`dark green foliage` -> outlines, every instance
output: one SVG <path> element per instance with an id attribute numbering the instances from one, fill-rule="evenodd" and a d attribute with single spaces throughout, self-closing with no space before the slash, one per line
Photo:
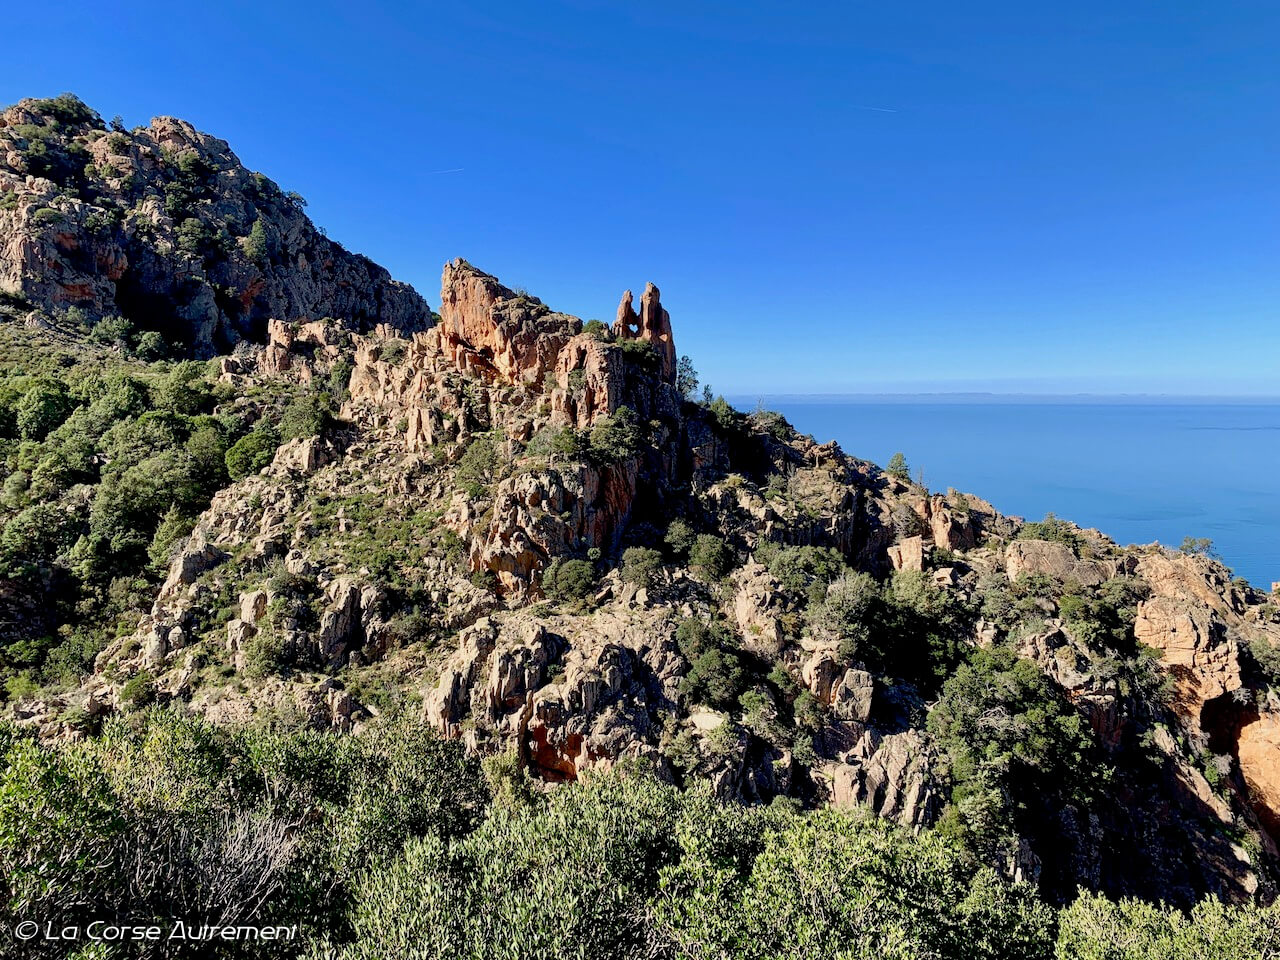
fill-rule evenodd
<path id="1" fill-rule="evenodd" d="M 260 218 L 253 223 L 249 233 L 242 242 L 243 254 L 260 267 L 268 261 L 270 254 L 270 249 L 264 225 Z"/>
<path id="2" fill-rule="evenodd" d="M 1077 900 L 1059 913 L 1056 960 L 1212 960 L 1250 960 L 1280 956 L 1280 904 L 1265 908 L 1247 905 L 1229 905 L 1215 899 L 1206 899 L 1187 912 L 1128 898 L 1115 903 L 1099 895 L 1082 892 Z"/>
<path id="3" fill-rule="evenodd" d="M 253 431 L 236 441 L 227 451 L 225 458 L 226 469 L 231 480 L 237 480 L 259 471 L 271 461 L 279 442 L 273 431 L 265 427 Z"/>
<path id="4" fill-rule="evenodd" d="M 0 367 L 0 429 L 8 436 L 3 445 L 4 484 L 0 492 L 0 571 L 17 597 L 39 596 L 41 620 L 10 610 L 22 626 L 12 638 L 23 645 L 0 656 L 0 689 L 12 690 L 40 683 L 75 683 L 117 631 L 128 631 L 152 602 L 154 589 L 164 575 L 171 552 L 216 491 L 228 483 L 227 450 L 242 426 L 210 415 L 216 395 L 205 364 L 193 362 L 148 367 L 119 352 L 90 346 L 61 360 L 47 347 L 27 348 Z M 124 325 L 109 320 L 99 325 L 99 340 L 115 341 L 128 334 Z"/>
<path id="5" fill-rule="evenodd" d="M 640 587 L 648 587 L 662 566 L 662 555 L 660 551 L 651 548 L 639 547 L 630 547 L 623 552 L 620 572 L 623 579 Z"/>
<path id="6" fill-rule="evenodd" d="M 722 538 L 709 534 L 701 534 L 696 537 L 692 546 L 689 550 L 689 564 L 703 578 L 710 581 L 718 580 L 727 575 L 734 565 L 735 558 L 733 552 Z"/>
<path id="7" fill-rule="evenodd" d="M 815 587 L 823 588 L 837 578 L 845 568 L 842 556 L 835 549 L 806 546 L 791 547 L 765 541 L 756 549 L 755 560 L 764 565 L 786 590 L 805 594 Z"/>
<path id="8" fill-rule="evenodd" d="M 1030 885 L 1005 882 L 944 832 L 911 833 L 859 810 L 803 812 L 790 805 L 750 806 L 718 802 L 705 785 L 684 792 L 630 766 L 543 794 L 529 791 L 514 763 L 488 762 L 493 797 L 478 763 L 457 741 L 444 741 L 416 722 L 380 722 L 358 735 L 223 729 L 155 707 L 105 724 L 99 738 L 52 748 L 0 725 L 0 874 L 5 886 L 0 922 L 6 929 L 33 915 L 60 928 L 118 915 L 134 923 L 299 924 L 297 942 L 229 942 L 218 955 L 237 958 L 324 956 L 340 960 L 651 956 L 755 960 L 972 958 L 982 960 L 1194 960 L 1251 960 L 1280 950 L 1280 908 L 1202 902 L 1188 914 L 1131 900 L 1114 903 L 1087 893 L 1059 912 L 1045 905 Z M 67 957 L 67 944 L 36 940 L 23 955 L 42 960 Z M 168 945 L 165 957 L 208 957 L 207 945 Z"/>
<path id="9" fill-rule="evenodd" d="M 315 392 L 298 398 L 288 405 L 281 416 L 279 429 L 281 441 L 323 435 L 336 423 L 333 397 L 329 393 Z"/>
<path id="10" fill-rule="evenodd" d="M 676 376 L 676 390 L 687 400 L 691 400 L 696 396 L 699 385 L 699 377 L 690 357 L 683 355 L 678 360 Z"/>
<path id="11" fill-rule="evenodd" d="M 63 422 L 71 412 L 72 404 L 65 385 L 60 381 L 41 379 L 34 383 L 14 406 L 16 428 L 20 436 L 27 440 L 43 440 L 49 433 Z"/>
<path id="12" fill-rule="evenodd" d="M 953 783 L 951 802 L 944 821 L 948 828 L 987 858 L 1014 832 L 1033 834 L 1037 820 L 1067 804 L 1086 808 L 1106 768 L 1097 760 L 1088 724 L 1034 662 L 1019 658 L 1005 647 L 972 649 L 968 659 L 943 686 L 940 698 L 927 722 L 949 760 Z"/>
<path id="13" fill-rule="evenodd" d="M 175 503 L 170 509 L 157 528 L 148 548 L 151 570 L 160 577 L 168 568 L 175 546 L 190 533 L 194 525 L 194 520 L 185 516 Z"/>
<path id="14" fill-rule="evenodd" d="M 469 494 L 474 497 L 482 496 L 492 478 L 499 463 L 497 438 L 489 434 L 475 436 L 457 462 L 457 477 Z"/>
<path id="15" fill-rule="evenodd" d="M 335 361 L 330 371 L 328 378 L 329 393 L 336 398 L 346 398 L 352 374 L 354 370 L 354 362 L 348 357 L 344 356 Z"/>
<path id="16" fill-rule="evenodd" d="M 133 324 L 128 320 L 118 315 L 105 317 L 93 326 L 89 339 L 93 342 L 116 347 L 123 350 L 129 348 L 133 335 Z"/>
<path id="17" fill-rule="evenodd" d="M 597 421 L 590 431 L 590 453 L 593 458 L 603 463 L 610 463 L 629 459 L 637 453 L 643 442 L 643 435 L 637 418 L 630 408 L 622 406 L 613 414 Z"/>
<path id="18" fill-rule="evenodd" d="M 1048 513 L 1043 520 L 1024 524 L 1017 534 L 1018 539 L 1026 539 L 1043 540 L 1064 543 L 1078 554 L 1086 542 L 1084 538 L 1070 523 L 1059 519 L 1052 513 Z"/>
<path id="19" fill-rule="evenodd" d="M 694 545 L 696 537 L 693 528 L 683 520 L 677 518 L 671 522 L 667 530 L 664 540 L 671 552 L 672 556 L 678 559 L 686 557 Z"/>
<path id="20" fill-rule="evenodd" d="M 896 478 L 901 480 L 905 480 L 909 479 L 909 467 L 904 455 L 901 452 L 897 452 L 892 455 L 885 468 L 887 473 Z"/>
<path id="21" fill-rule="evenodd" d="M 120 699 L 126 710 L 137 710 L 149 705 L 155 700 L 154 680 L 149 673 L 143 671 L 129 679 L 124 685 L 120 694 Z"/>
<path id="22" fill-rule="evenodd" d="M 584 324 L 582 332 L 598 340 L 607 340 L 609 333 L 608 326 L 598 319 L 591 319 Z"/>
<path id="23" fill-rule="evenodd" d="M 660 361 L 658 353 L 653 344 L 646 340 L 632 339 L 622 339 L 618 343 L 624 359 L 628 364 L 648 372 L 657 371 Z"/>
<path id="24" fill-rule="evenodd" d="M 391 365 L 399 365 L 407 355 L 408 341 L 393 339 L 383 344 L 380 349 L 379 359 Z"/>
<path id="25" fill-rule="evenodd" d="M 64 93 L 53 98 L 37 100 L 31 104 L 32 112 L 41 114 L 55 125 L 77 126 L 86 125 L 102 128 L 101 116 L 72 93 Z"/>
<path id="26" fill-rule="evenodd" d="M 899 571 L 883 586 L 865 573 L 844 572 L 830 583 L 822 600 L 815 599 L 807 614 L 813 631 L 839 641 L 840 656 L 847 662 L 864 664 L 879 673 L 914 684 L 926 691 L 934 691 L 959 660 L 961 650 L 970 631 L 972 613 L 950 593 L 932 582 L 928 575 L 915 571 Z"/>
<path id="27" fill-rule="evenodd" d="M 563 560 L 557 559 L 543 571 L 542 585 L 543 591 L 551 598 L 563 601 L 584 600 L 591 592 L 595 584 L 595 571 L 593 565 L 587 561 L 576 559 Z"/>
<path id="28" fill-rule="evenodd" d="M 743 416 L 736 410 L 721 396 L 717 396 L 709 405 L 709 410 L 716 424 L 722 431 L 731 435 L 740 432 Z"/>
<path id="29" fill-rule="evenodd" d="M 66 219 L 62 211 L 52 207 L 43 207 L 32 213 L 32 221 L 36 224 L 42 226 L 61 222 Z"/>
<path id="30" fill-rule="evenodd" d="M 796 431 L 783 415 L 775 411 L 760 408 L 752 413 L 751 420 L 755 427 L 763 431 L 779 441 L 786 441 L 793 439 L 796 435 Z"/>
<path id="31" fill-rule="evenodd" d="M 167 711 L 152 710 L 133 722 L 110 720 L 100 737 L 75 750 L 52 750 L 9 734 L 0 734 L 0 872 L 6 888 L 0 919 L 8 929 L 27 916 L 41 916 L 59 928 L 97 918 L 128 917 L 130 923 L 171 925 L 177 917 L 193 923 L 299 924 L 303 938 L 344 930 L 344 914 L 360 876 L 395 859 L 406 840 L 434 835 L 446 841 L 476 828 L 488 797 L 478 764 L 416 723 L 384 724 L 357 738 L 307 732 L 273 734 L 250 730 L 230 734 Z M 229 945 L 221 957 L 293 957 L 303 944 L 272 945 L 256 942 Z M 205 945 L 168 943 L 164 957 L 208 956 Z M 65 956 L 67 945 L 50 942 L 23 954 L 36 958 Z"/>
<path id="32" fill-rule="evenodd" d="M 1069 585 L 1058 601 L 1059 611 L 1071 634 L 1096 651 L 1111 649 L 1130 653 L 1133 648 L 1132 627 L 1136 617 L 1137 604 L 1148 595 L 1149 589 L 1143 582 L 1130 577 L 1117 577 L 1102 584 L 1094 593 Z"/>
<path id="33" fill-rule="evenodd" d="M 690 669 L 680 681 L 680 693 L 691 701 L 724 710 L 732 709 L 745 689 L 748 676 L 742 665 L 736 638 L 726 624 L 718 620 L 707 622 L 694 618 L 681 621 L 677 631 L 677 642 L 682 654 L 690 664 Z"/>
<path id="34" fill-rule="evenodd" d="M 1258 635 L 1247 647 L 1250 657 L 1265 683 L 1274 688 L 1280 688 L 1280 644 L 1273 644 L 1263 637 Z"/>
<path id="35" fill-rule="evenodd" d="M 1198 555 L 1217 559 L 1212 538 L 1197 538 L 1188 536 L 1184 538 L 1179 548 L 1180 552 L 1191 555 Z"/>
<path id="36" fill-rule="evenodd" d="M 526 451 L 529 456 L 547 458 L 554 456 L 562 457 L 572 462 L 582 461 L 587 456 L 589 449 L 589 442 L 586 435 L 570 426 L 556 427 L 545 427 L 530 440 Z"/>

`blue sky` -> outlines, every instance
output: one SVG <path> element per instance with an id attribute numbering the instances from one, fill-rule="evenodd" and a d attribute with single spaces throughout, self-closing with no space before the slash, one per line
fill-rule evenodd
<path id="1" fill-rule="evenodd" d="M 73 90 L 103 114 L 139 124 L 158 114 L 178 115 L 229 141 L 245 163 L 304 195 L 330 236 L 386 265 L 437 304 L 440 264 L 458 254 L 567 312 L 610 319 L 623 288 L 658 282 L 674 321 L 677 344 L 717 389 L 736 394 L 905 390 L 1280 393 L 1280 135 L 1279 8 L 1274 2 L 884 3 L 509 2 L 319 3 L 25 3 L 9 10 L 0 101 Z"/>

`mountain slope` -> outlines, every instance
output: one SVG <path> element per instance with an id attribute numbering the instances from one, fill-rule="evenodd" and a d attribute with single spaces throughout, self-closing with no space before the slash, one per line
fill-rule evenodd
<path id="1" fill-rule="evenodd" d="M 655 286 L 622 297 L 614 325 L 584 324 L 458 259 L 444 266 L 438 324 L 426 308 L 313 317 L 313 311 L 270 313 L 308 285 L 347 290 L 338 254 L 275 276 L 284 292 L 189 326 L 162 273 L 154 323 L 191 331 L 196 350 L 263 333 L 207 365 L 142 363 L 58 329 L 33 329 L 12 309 L 3 330 L 32 355 L 68 355 L 40 370 L 8 364 L 2 594 L 16 667 L 8 710 L 50 743 L 92 735 L 108 714 L 130 715 L 157 700 L 229 727 L 251 723 L 361 732 L 387 714 L 411 715 L 484 757 L 502 757 L 544 785 L 640 763 L 675 784 L 707 783 L 722 798 L 868 808 L 913 830 L 933 828 L 1006 877 L 1036 881 L 1045 897 L 1066 902 L 1078 887 L 1189 904 L 1208 892 L 1237 900 L 1274 898 L 1280 813 L 1280 626 L 1275 603 L 1204 556 L 1152 547 L 1128 548 L 1064 521 L 1004 517 L 975 495 L 935 492 L 797 432 L 775 413 L 738 413 L 721 399 L 697 401 L 693 366 L 677 356 L 671 319 Z M 52 306 L 66 289 L 53 260 L 20 260 L 22 294 Z M 27 205 L 0 237 L 7 251 L 28 232 Z M 43 596 L 56 616 L 25 635 Z M 380 303 L 416 304 L 379 279 Z M 234 251 L 207 271 L 249 269 Z"/>
<path id="2" fill-rule="evenodd" d="M 382 268 L 323 236 L 306 217 L 302 198 L 245 169 L 225 142 L 200 132 L 184 121 L 165 117 L 131 131 L 107 128 L 95 113 L 71 95 L 50 100 L 25 100 L 0 112 L 0 234 L 5 242 L 0 260 L 0 290 L 55 318 L 69 310 L 90 324 L 109 316 L 123 316 L 139 331 L 154 330 L 199 358 L 230 350 L 241 338 L 263 340 L 268 318 L 290 321 L 337 317 L 357 331 L 382 323 L 411 332 L 431 322 L 426 303 Z"/>

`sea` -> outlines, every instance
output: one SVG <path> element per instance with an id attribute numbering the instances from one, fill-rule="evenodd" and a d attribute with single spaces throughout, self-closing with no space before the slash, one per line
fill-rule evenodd
<path id="1" fill-rule="evenodd" d="M 1237 574 L 1264 590 L 1280 579 L 1280 398 L 1263 400 L 1084 397 L 1018 397 L 987 395 L 812 396 L 729 397 L 735 407 L 748 412 L 760 406 L 782 413 L 798 430 L 822 442 L 834 439 L 850 455 L 884 465 L 895 452 L 904 453 L 912 475 L 937 492 L 953 488 L 985 498 L 1006 514 L 1041 520 L 1049 512 L 1087 527 L 1096 527 L 1123 545 L 1157 542 L 1176 547 L 1187 537 L 1209 538 L 1217 555 Z"/>

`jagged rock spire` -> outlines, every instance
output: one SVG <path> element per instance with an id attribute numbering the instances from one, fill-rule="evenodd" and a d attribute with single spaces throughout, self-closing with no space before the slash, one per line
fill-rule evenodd
<path id="1" fill-rule="evenodd" d="M 641 308 L 638 316 L 633 307 L 633 295 L 631 290 L 625 291 L 619 306 L 613 332 L 620 339 L 638 339 L 647 341 L 653 345 L 661 357 L 663 380 L 674 382 L 677 364 L 669 313 L 661 306 L 659 289 L 651 281 L 646 286 L 641 298 Z"/>

